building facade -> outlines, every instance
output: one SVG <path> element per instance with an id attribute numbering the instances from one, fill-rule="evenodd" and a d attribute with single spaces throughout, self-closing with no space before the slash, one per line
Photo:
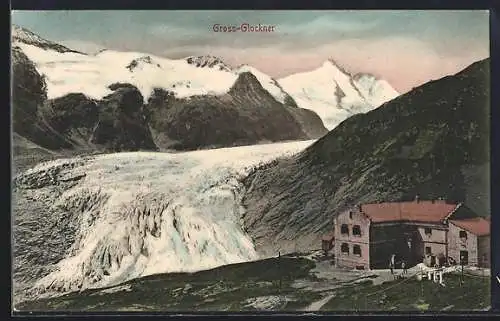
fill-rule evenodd
<path id="1" fill-rule="evenodd" d="M 489 249 L 489 221 L 482 219 L 480 224 L 473 225 L 468 220 L 464 226 L 464 219 L 450 220 L 462 204 L 449 204 L 444 201 L 417 201 L 411 202 L 367 204 L 356 206 L 341 213 L 334 219 L 334 232 L 335 240 L 334 253 L 337 266 L 342 267 L 361 269 L 387 269 L 392 256 L 396 255 L 396 266 L 403 261 L 409 266 L 422 262 L 432 266 L 436 264 L 442 265 L 451 260 L 459 263 L 460 255 L 467 256 L 469 264 L 482 264 L 489 261 L 489 256 L 485 254 Z M 467 231 L 467 240 L 464 244 L 461 236 L 465 235 L 462 230 Z M 480 225 L 482 230 L 478 232 L 476 225 Z M 460 230 L 459 226 L 468 227 Z M 475 232 L 468 230 L 476 228 Z"/>
<path id="2" fill-rule="evenodd" d="M 449 256 L 453 261 L 467 265 L 476 265 L 489 267 L 490 257 L 490 222 L 482 218 L 470 218 L 472 219 L 449 220 L 449 239 L 448 243 L 449 251 Z"/>
<path id="3" fill-rule="evenodd" d="M 337 265 L 353 268 L 365 269 L 369 266 L 370 258 L 369 238 L 370 236 L 369 230 L 370 226 L 370 220 L 357 208 L 353 208 L 338 215 L 334 221 L 335 241 L 335 256 Z"/>
<path id="4" fill-rule="evenodd" d="M 491 264 L 491 250 L 490 243 L 491 245 L 490 235 L 485 235 L 483 236 L 479 236 L 478 239 L 478 265 L 481 267 L 490 268 Z"/>

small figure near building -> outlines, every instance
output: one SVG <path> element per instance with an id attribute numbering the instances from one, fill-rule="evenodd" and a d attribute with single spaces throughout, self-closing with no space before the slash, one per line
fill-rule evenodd
<path id="1" fill-rule="evenodd" d="M 389 267 L 392 275 L 394 275 L 395 261 L 395 257 L 394 253 L 391 257 L 389 264 Z"/>

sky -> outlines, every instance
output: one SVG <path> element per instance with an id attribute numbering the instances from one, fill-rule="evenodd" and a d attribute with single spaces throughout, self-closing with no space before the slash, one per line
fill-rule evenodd
<path id="1" fill-rule="evenodd" d="M 454 73 L 474 62 L 489 56 L 489 12 L 484 10 L 465 11 L 234 11 L 12 11 L 12 23 L 28 29 L 46 39 L 58 42 L 76 50 L 94 52 L 102 48 L 143 52 L 170 58 L 180 58 L 192 55 L 212 55 L 220 57 L 227 63 L 234 66 L 248 64 L 276 78 L 317 68 L 327 59 L 332 59 L 352 73 L 368 72 L 387 80 L 395 89 L 402 93 L 430 80 Z M 273 26 L 273 32 L 214 32 L 214 25 L 238 26 L 242 24 Z"/>

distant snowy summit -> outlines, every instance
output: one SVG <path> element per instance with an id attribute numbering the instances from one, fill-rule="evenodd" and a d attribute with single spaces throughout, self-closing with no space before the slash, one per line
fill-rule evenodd
<path id="1" fill-rule="evenodd" d="M 361 73 L 352 75 L 333 60 L 329 59 L 323 63 L 320 67 L 314 70 L 305 72 L 297 73 L 278 80 L 278 82 L 281 86 L 295 101 L 299 107 L 313 110 L 321 117 L 326 127 L 331 130 L 344 120 L 352 115 L 369 111 L 398 96 L 400 94 L 386 81 L 378 78 L 368 73 Z"/>
<path id="2" fill-rule="evenodd" d="M 16 25 L 12 25 L 11 32 L 11 38 L 13 43 L 19 43 L 36 46 L 40 48 L 45 49 L 52 50 L 61 53 L 70 52 L 82 54 L 82 53 L 51 41 L 45 39 L 30 31 L 26 29 Z"/>
<path id="3" fill-rule="evenodd" d="M 400 95 L 386 80 L 378 78 L 372 74 L 368 73 L 358 73 L 353 76 L 353 79 L 358 88 L 367 101 L 374 105 L 380 105 Z"/>

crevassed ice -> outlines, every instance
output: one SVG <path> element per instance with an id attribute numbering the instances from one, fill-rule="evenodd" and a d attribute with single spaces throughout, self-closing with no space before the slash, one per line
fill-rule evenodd
<path id="1" fill-rule="evenodd" d="M 249 146 L 172 154 L 141 152 L 101 155 L 91 158 L 82 166 L 68 169 L 69 171 L 86 173 L 86 177 L 77 185 L 67 190 L 53 202 L 54 206 L 64 205 L 67 210 L 82 210 L 80 225 L 75 242 L 65 258 L 56 265 L 55 271 L 38 281 L 34 288 L 35 292 L 41 293 L 70 291 L 79 289 L 114 285 L 136 277 L 165 272 L 195 271 L 232 263 L 254 260 L 258 258 L 251 240 L 241 229 L 240 218 L 244 210 L 240 203 L 243 190 L 240 180 L 252 166 L 267 162 L 277 157 L 297 153 L 310 145 L 312 141 L 296 142 Z M 60 161 L 41 165 L 31 171 L 30 175 L 49 166 L 60 166 Z"/>

